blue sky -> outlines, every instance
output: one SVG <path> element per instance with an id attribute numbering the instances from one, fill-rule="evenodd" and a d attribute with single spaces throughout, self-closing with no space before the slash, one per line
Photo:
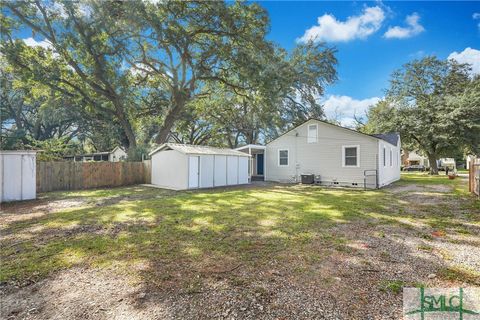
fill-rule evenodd
<path id="1" fill-rule="evenodd" d="M 443 59 L 450 57 L 465 62 L 475 63 L 475 72 L 480 72 L 480 15 L 480 2 L 348 2 L 344 1 L 328 2 L 307 1 L 303 2 L 285 1 L 264 1 L 259 3 L 269 12 L 271 23 L 269 38 L 287 49 L 293 48 L 299 40 L 315 38 L 337 47 L 338 71 L 339 80 L 333 85 L 327 88 L 327 95 L 324 99 L 327 116 L 339 118 L 345 125 L 351 125 L 353 113 L 362 115 L 368 106 L 383 96 L 391 73 L 408 61 L 428 55 L 435 55 Z"/>

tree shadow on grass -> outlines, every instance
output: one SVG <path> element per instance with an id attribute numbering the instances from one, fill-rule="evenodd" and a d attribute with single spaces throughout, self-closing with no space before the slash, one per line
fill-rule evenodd
<path id="1" fill-rule="evenodd" d="M 317 282 L 318 278 L 326 281 L 336 273 L 331 271 L 321 278 L 316 271 L 326 267 L 323 263 L 341 263 L 345 260 L 362 259 L 374 264 L 381 260 L 381 251 L 372 247 L 367 249 L 347 246 L 352 240 L 361 240 L 379 246 L 387 244 L 403 247 L 393 238 L 373 239 L 372 234 L 379 226 L 389 225 L 400 234 L 410 237 L 424 231 L 424 227 L 406 224 L 397 218 L 412 218 L 407 211 L 402 213 L 391 209 L 402 206 L 401 200 L 380 191 L 358 191 L 296 186 L 282 187 L 273 186 L 268 188 L 165 193 L 153 191 L 146 197 L 134 197 L 142 189 L 129 191 L 127 201 L 119 194 L 106 193 L 116 201 L 105 202 L 101 206 L 73 209 L 44 216 L 28 221 L 9 225 L 7 229 L 28 240 L 13 246 L 9 241 L 2 251 L 2 280 L 40 278 L 59 270 L 76 266 L 109 268 L 128 274 L 139 281 L 145 292 L 173 292 L 180 294 L 204 296 L 220 282 L 228 288 L 252 289 L 252 283 L 263 283 L 277 278 L 268 273 L 272 268 L 289 275 L 289 281 L 303 281 L 306 274 Z M 396 260 L 429 264 L 437 268 L 443 267 L 434 258 L 418 258 L 410 249 L 399 253 Z M 344 273 L 350 275 L 352 281 L 358 281 L 363 264 L 347 266 Z M 363 277 L 375 282 L 379 277 L 367 272 Z M 99 193 L 94 201 L 100 201 L 106 194 Z M 418 279 L 405 279 L 413 282 L 426 276 L 419 273 Z M 138 308 L 148 308 L 148 304 L 138 304 Z"/>

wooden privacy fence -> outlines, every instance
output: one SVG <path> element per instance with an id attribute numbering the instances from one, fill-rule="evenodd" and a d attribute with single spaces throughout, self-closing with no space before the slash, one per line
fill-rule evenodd
<path id="1" fill-rule="evenodd" d="M 469 191 L 477 195 L 478 196 L 480 196 L 480 158 L 479 158 L 471 160 L 469 166 Z"/>
<path id="2" fill-rule="evenodd" d="M 37 192 L 46 192 L 58 190 L 75 190 L 96 188 L 103 187 L 114 187 L 137 184 L 150 183 L 150 170 L 151 166 L 149 161 L 143 162 L 37 162 L 37 170 L 36 174 Z"/>

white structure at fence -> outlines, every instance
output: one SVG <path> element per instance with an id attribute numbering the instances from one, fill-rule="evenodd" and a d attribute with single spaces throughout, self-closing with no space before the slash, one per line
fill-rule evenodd
<path id="1" fill-rule="evenodd" d="M 158 186 L 169 189 L 178 190 L 206 188 L 234 185 L 245 184 L 249 183 L 248 164 L 250 155 L 235 150 L 203 146 L 167 143 L 161 146 L 150 153 L 151 158 L 152 174 L 151 183 Z"/>
<path id="2" fill-rule="evenodd" d="M 34 199 L 36 198 L 36 151 L 28 150 L 16 150 L 14 151 L 0 151 L 0 202 Z"/>

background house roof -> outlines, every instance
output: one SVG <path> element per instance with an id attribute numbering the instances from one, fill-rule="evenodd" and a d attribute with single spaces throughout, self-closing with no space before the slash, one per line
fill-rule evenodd
<path id="1" fill-rule="evenodd" d="M 248 154 L 238 151 L 226 148 L 221 148 L 206 146 L 196 145 L 180 144 L 170 143 L 166 143 L 153 150 L 153 151 L 148 154 L 152 155 L 157 152 L 167 150 L 175 150 L 185 154 L 195 154 L 218 155 L 227 155 L 236 156 L 251 157 Z"/>

